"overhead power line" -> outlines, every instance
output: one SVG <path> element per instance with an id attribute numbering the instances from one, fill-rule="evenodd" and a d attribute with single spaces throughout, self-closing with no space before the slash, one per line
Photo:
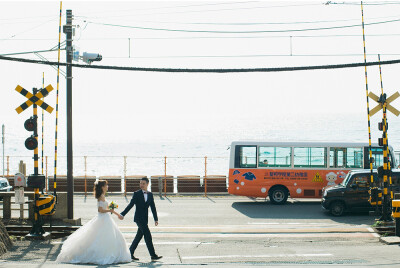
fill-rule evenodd
<path id="1" fill-rule="evenodd" d="M 280 38 L 320 38 L 343 37 L 362 37 L 362 34 L 324 34 L 322 35 L 276 35 L 254 36 L 220 36 L 216 35 L 208 36 L 186 36 L 164 37 L 142 37 L 138 36 L 114 37 L 100 37 L 86 38 L 82 38 L 81 41 L 102 40 L 125 40 L 129 39 L 134 40 L 160 40 L 191 39 L 257 39 Z M 16 38 L 9 41 L 45 41 L 54 40 L 54 38 Z M 396 37 L 400 36 L 400 34 L 396 33 L 385 33 L 381 34 L 370 34 L 364 35 L 367 37 Z M 6 39 L 0 39 L 0 41 Z"/>
<path id="2" fill-rule="evenodd" d="M 381 5 L 379 6 L 386 5 L 399 5 L 400 3 L 400 2 L 396 1 L 380 1 L 376 2 L 367 2 L 363 3 L 364 7 L 366 5 Z M 360 5 L 360 2 L 336 2 L 328 1 L 327 0 L 326 5 Z"/>
<path id="3" fill-rule="evenodd" d="M 243 31 L 228 31 L 206 30 L 196 30 L 182 29 L 160 28 L 133 26 L 106 23 L 93 22 L 89 21 L 88 23 L 107 26 L 124 28 L 128 28 L 146 30 L 159 31 L 180 32 L 203 33 L 215 33 L 232 34 L 236 34 L 241 33 L 239 34 L 266 33 L 292 32 L 315 31 L 322 30 L 339 29 L 357 27 L 361 27 L 361 24 L 357 24 L 337 26 L 326 27 L 310 28 L 297 29 L 277 30 L 265 30 Z M 375 25 L 395 22 L 399 22 L 400 19 L 393 19 L 395 20 L 380 21 L 378 22 L 366 23 L 363 25 Z"/>
<path id="4" fill-rule="evenodd" d="M 0 54 L 0 55 L 5 56 L 18 55 L 27 54 L 31 54 L 47 52 L 53 52 L 57 50 L 53 49 L 48 49 L 46 50 L 31 51 L 25 52 L 20 52 L 12 53 Z M 61 48 L 61 50 L 65 50 L 65 48 Z"/>
<path id="5" fill-rule="evenodd" d="M 243 25 L 241 26 L 252 25 L 287 25 L 312 24 L 329 23 L 333 23 L 355 21 L 359 21 L 359 18 L 354 18 L 350 19 L 344 19 L 322 20 L 295 21 L 284 22 L 280 21 L 274 22 L 269 21 L 249 22 L 212 22 L 208 21 L 204 22 L 194 22 L 176 21 L 144 20 L 130 19 L 126 21 L 133 23 L 142 23 L 163 24 L 198 25 L 211 25 L 232 26 Z M 398 19 L 400 15 L 394 15 L 390 16 L 386 16 L 374 17 L 369 18 L 369 21 L 385 19 L 385 20 L 392 19 Z M 87 17 L 87 20 L 96 20 L 93 18 Z M 104 20 L 104 17 L 99 19 Z"/>
<path id="6" fill-rule="evenodd" d="M 230 68 L 218 69 L 184 68 L 163 68 L 141 67 L 108 66 L 106 65 L 93 65 L 71 64 L 69 65 L 71 66 L 79 68 L 113 70 L 134 71 L 155 72 L 182 73 L 239 73 L 262 72 L 277 72 L 298 71 L 313 70 L 336 69 L 351 68 L 368 66 L 385 65 L 396 64 L 400 63 L 400 59 L 391 60 L 383 61 L 350 63 L 331 65 L 298 66 L 290 67 L 281 67 L 259 68 Z M 66 66 L 66 63 L 52 62 L 42 61 L 29 59 L 0 56 L 0 60 L 39 64 L 48 65 L 55 65 Z"/>
<path id="7" fill-rule="evenodd" d="M 246 58 L 269 57 L 354 57 L 363 56 L 364 54 L 349 53 L 347 54 L 253 54 L 231 55 L 176 55 L 154 56 L 103 56 L 103 59 L 129 59 L 133 60 L 138 59 L 154 58 L 158 59 L 165 58 Z M 379 54 L 382 56 L 400 56 L 400 53 L 368 53 L 367 56 L 376 56 Z"/>

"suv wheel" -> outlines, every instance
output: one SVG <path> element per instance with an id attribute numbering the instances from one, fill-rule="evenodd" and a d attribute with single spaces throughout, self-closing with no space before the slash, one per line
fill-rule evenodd
<path id="1" fill-rule="evenodd" d="M 345 206 L 343 202 L 339 201 L 336 201 L 332 203 L 330 207 L 330 213 L 334 216 L 342 216 L 344 212 L 345 208 Z"/>
<path id="2" fill-rule="evenodd" d="M 276 204 L 285 204 L 288 198 L 288 192 L 285 188 L 281 187 L 278 186 L 271 189 L 269 193 L 269 196 L 271 203 Z"/>

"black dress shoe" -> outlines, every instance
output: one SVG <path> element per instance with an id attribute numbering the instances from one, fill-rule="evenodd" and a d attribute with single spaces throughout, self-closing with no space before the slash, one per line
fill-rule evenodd
<path id="1" fill-rule="evenodd" d="M 136 257 L 132 255 L 131 258 L 133 261 L 138 261 L 139 259 L 140 258 L 136 258 Z"/>
<path id="2" fill-rule="evenodd" d="M 154 255 L 155 256 L 151 256 L 151 260 L 158 260 L 162 258 L 162 256 Z"/>

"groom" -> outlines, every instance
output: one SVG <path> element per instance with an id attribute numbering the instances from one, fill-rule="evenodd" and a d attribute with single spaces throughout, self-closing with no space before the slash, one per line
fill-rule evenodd
<path id="1" fill-rule="evenodd" d="M 152 241 L 152 237 L 148 225 L 148 209 L 150 205 L 155 222 L 155 225 L 158 226 L 158 220 L 157 213 L 154 201 L 153 194 L 147 191 L 148 186 L 149 182 L 148 178 L 144 177 L 140 181 L 140 186 L 141 190 L 136 191 L 133 196 L 129 204 L 124 211 L 120 213 L 119 219 L 123 220 L 125 215 L 127 214 L 134 205 L 136 205 L 136 209 L 134 217 L 134 221 L 138 227 L 137 233 L 130 247 L 130 251 L 132 260 L 139 260 L 138 258 L 134 257 L 134 253 L 139 243 L 143 236 L 152 260 L 157 260 L 163 257 L 156 255 Z"/>

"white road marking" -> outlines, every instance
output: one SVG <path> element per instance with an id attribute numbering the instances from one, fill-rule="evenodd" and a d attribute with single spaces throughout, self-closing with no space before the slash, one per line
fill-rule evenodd
<path id="1" fill-rule="evenodd" d="M 232 255 L 212 256 L 198 256 L 180 257 L 185 260 L 208 259 L 212 259 L 229 258 L 276 258 L 297 257 L 330 257 L 334 255 L 332 254 L 272 254 L 270 255 Z"/>
<path id="2" fill-rule="evenodd" d="M 154 245 L 201 245 L 209 245 L 216 244 L 213 242 L 180 242 L 170 242 L 166 241 L 168 242 L 153 242 Z M 145 242 L 142 242 L 138 244 L 141 245 L 145 245 Z M 131 243 L 126 243 L 129 245 L 131 245 Z"/>
<path id="3" fill-rule="evenodd" d="M 217 225 L 213 226 L 162 226 L 154 227 L 156 226 L 151 227 L 152 230 L 163 229 L 207 229 L 226 228 L 230 228 L 247 227 L 244 225 L 245 226 L 235 225 L 237 226 L 229 225 Z M 119 229 L 137 229 L 137 227 L 131 226 L 122 226 L 124 227 L 119 227 Z"/>
<path id="4" fill-rule="evenodd" d="M 321 223 L 323 222 L 318 223 L 298 222 L 289 222 L 285 223 L 279 222 L 249 222 L 246 224 L 253 225 L 302 225 L 300 224 L 309 225 L 339 225 L 335 223 Z"/>
<path id="5" fill-rule="evenodd" d="M 263 223 L 255 222 L 248 222 L 248 224 L 259 225 L 278 225 L 282 223 L 274 222 Z"/>
<path id="6" fill-rule="evenodd" d="M 154 245 L 201 245 L 212 245 L 216 243 L 214 242 L 201 242 L 197 241 L 189 242 L 182 242 L 170 241 L 172 242 L 167 241 L 165 242 L 153 242 Z M 61 241 L 57 242 L 52 242 L 50 243 L 54 245 L 63 244 L 63 242 Z M 142 242 L 138 244 L 141 245 L 145 245 L 145 242 Z M 130 243 L 125 243 L 130 246 L 132 244 Z"/>
<path id="7" fill-rule="evenodd" d="M 376 233 L 375 232 L 371 227 L 367 228 L 367 230 L 371 232 L 374 237 L 380 237 L 380 235 Z"/>

